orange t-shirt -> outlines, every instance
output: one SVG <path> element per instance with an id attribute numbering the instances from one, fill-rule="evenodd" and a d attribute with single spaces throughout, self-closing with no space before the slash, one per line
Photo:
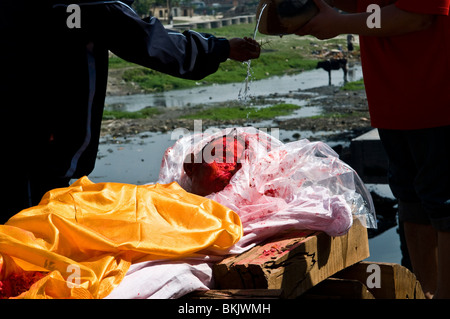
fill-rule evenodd
<path id="1" fill-rule="evenodd" d="M 436 19 L 428 29 L 399 36 L 387 37 L 360 36 L 360 43 L 362 66 L 372 126 L 377 128 L 390 129 L 419 129 L 450 125 L 450 21 L 449 12 L 450 0 L 397 0 L 360 0 L 358 4 L 358 10 L 362 12 L 367 10 L 367 6 L 374 3 L 383 6 L 394 3 L 400 9 L 411 12 L 437 15 Z"/>

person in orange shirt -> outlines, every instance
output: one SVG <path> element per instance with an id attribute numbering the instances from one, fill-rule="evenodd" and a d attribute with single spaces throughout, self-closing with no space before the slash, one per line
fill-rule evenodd
<path id="1" fill-rule="evenodd" d="M 300 35 L 312 35 L 320 39 L 327 39 L 342 34 L 358 34 L 360 38 L 361 60 L 372 126 L 377 128 L 389 159 L 389 186 L 399 202 L 399 221 L 404 224 L 405 235 L 413 269 L 428 298 L 450 298 L 450 166 L 448 162 L 450 151 L 450 71 L 450 19 L 449 15 L 450 0 L 421 1 L 417 0 L 335 0 L 328 4 L 321 0 L 314 0 L 321 11 L 295 34 Z M 340 13 L 332 7 L 340 9 L 347 13 Z M 378 19 L 378 25 L 372 19 Z"/>

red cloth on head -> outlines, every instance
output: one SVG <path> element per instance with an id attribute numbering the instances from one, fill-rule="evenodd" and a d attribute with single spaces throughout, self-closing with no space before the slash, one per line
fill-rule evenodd
<path id="1" fill-rule="evenodd" d="M 241 167 L 240 159 L 245 149 L 245 142 L 239 139 L 235 136 L 223 136 L 209 142 L 196 157 L 191 154 L 189 162 L 184 162 L 184 169 L 186 173 L 192 180 L 192 192 L 198 195 L 205 196 L 222 190 L 226 187 L 233 176 Z"/>

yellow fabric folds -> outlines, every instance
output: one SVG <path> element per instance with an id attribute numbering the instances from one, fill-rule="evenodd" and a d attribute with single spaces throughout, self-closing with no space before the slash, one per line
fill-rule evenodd
<path id="1" fill-rule="evenodd" d="M 0 258 L 0 270 L 3 263 L 0 280 L 15 268 L 19 267 L 26 271 L 49 271 L 48 275 L 34 284 L 29 291 L 20 296 L 26 298 L 104 298 L 120 283 L 131 263 L 145 260 L 183 257 L 207 248 L 226 251 L 242 237 L 242 226 L 238 215 L 229 209 L 211 200 L 184 191 L 177 183 L 148 185 L 136 185 L 117 183 L 93 183 L 85 176 L 69 187 L 52 190 L 45 194 L 39 205 L 22 211 L 13 217 L 4 225 L 0 225 Z"/>

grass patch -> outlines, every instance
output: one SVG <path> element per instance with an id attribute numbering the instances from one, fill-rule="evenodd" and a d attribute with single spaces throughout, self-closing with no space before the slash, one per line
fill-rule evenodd
<path id="1" fill-rule="evenodd" d="M 196 86 L 196 82 L 191 80 L 186 80 L 178 78 L 150 69 L 139 66 L 126 70 L 125 70 L 122 77 L 127 82 L 133 82 L 139 85 L 144 91 L 148 93 L 157 92 L 162 92 L 177 89 L 181 89 Z"/>
<path id="2" fill-rule="evenodd" d="M 137 84 L 146 92 L 162 92 L 175 89 L 184 89 L 201 85 L 236 83 L 243 82 L 247 74 L 247 64 L 232 60 L 228 60 L 220 64 L 218 71 L 210 75 L 199 81 L 188 80 L 175 77 L 153 70 L 138 66 L 124 71 L 123 78 L 126 82 L 133 82 Z M 277 52 L 262 53 L 260 58 L 251 62 L 251 71 L 253 80 L 259 80 L 274 76 L 279 76 L 287 74 L 295 74 L 306 70 L 310 70 L 315 68 L 317 64 L 317 60 L 307 59 L 303 58 L 293 51 L 282 52 L 276 51 Z"/>
<path id="3" fill-rule="evenodd" d="M 126 61 L 116 56 L 112 56 L 110 57 L 109 58 L 109 68 L 112 69 L 117 69 L 121 68 L 130 67 L 136 66 L 136 64 Z"/>
<path id="4" fill-rule="evenodd" d="M 339 88 L 344 91 L 353 90 L 364 90 L 365 88 L 363 79 L 360 80 L 351 82 L 347 82 L 343 87 Z"/>
<path id="5" fill-rule="evenodd" d="M 281 103 L 276 105 L 261 108 L 236 106 L 230 107 L 219 107 L 202 110 L 196 113 L 191 115 L 183 116 L 183 118 L 188 119 L 199 119 L 222 120 L 229 120 L 244 119 L 255 120 L 272 119 L 278 116 L 288 115 L 301 107 L 297 105 Z"/>
<path id="6" fill-rule="evenodd" d="M 118 119 L 131 119 L 148 118 L 152 117 L 161 113 L 158 109 L 152 107 L 148 107 L 141 110 L 133 112 L 123 111 L 114 111 L 104 110 L 103 115 L 103 119 L 105 120 Z"/>

